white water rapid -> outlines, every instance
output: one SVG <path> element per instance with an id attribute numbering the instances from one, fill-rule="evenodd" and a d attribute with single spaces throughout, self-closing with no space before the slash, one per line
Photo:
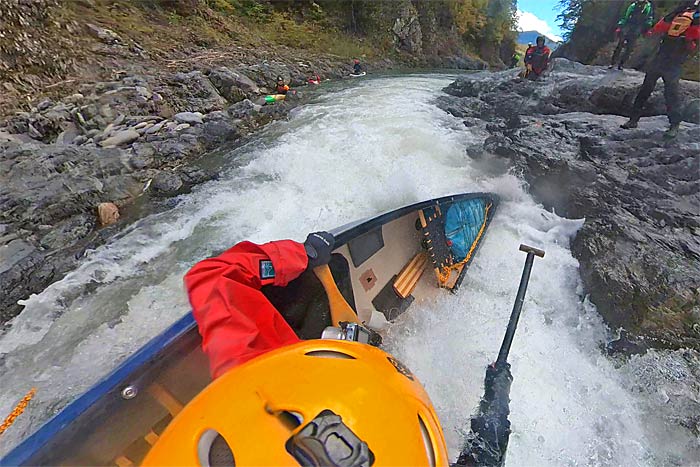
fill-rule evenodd
<path id="1" fill-rule="evenodd" d="M 512 349 L 511 434 L 507 464 L 511 466 L 686 465 L 700 463 L 700 441 L 683 422 L 681 398 L 698 399 L 698 387 L 680 352 L 654 352 L 617 364 L 601 354 L 600 345 L 611 337 L 595 310 L 583 297 L 577 262 L 572 256 L 568 243 L 583 221 L 564 219 L 537 206 L 517 177 L 474 164 L 464 153 L 467 145 L 485 137 L 437 108 L 432 101 L 452 79 L 444 74 L 382 78 L 353 82 L 351 87 L 319 95 L 313 103 L 295 110 L 288 121 L 274 123 L 246 147 L 214 157 L 223 168 L 220 177 L 179 198 L 169 209 L 136 222 L 105 246 L 92 252 L 75 272 L 24 302 L 27 307 L 0 338 L 0 415 L 7 414 L 29 388 L 36 385 L 38 393 L 28 409 L 0 441 L 0 456 L 134 351 L 189 310 L 180 278 L 194 262 L 244 239 L 261 242 L 282 238 L 304 239 L 308 232 L 333 227 L 419 200 L 458 192 L 493 191 L 502 197 L 501 205 L 458 295 L 445 294 L 435 303 L 422 303 L 401 317 L 388 333 L 388 347 L 424 382 L 442 420 L 452 457 L 456 455 L 469 419 L 483 391 L 484 366 L 495 358 L 515 296 L 525 256 L 517 250 L 520 242 L 546 249 L 546 258 L 536 259 L 523 313 Z"/>

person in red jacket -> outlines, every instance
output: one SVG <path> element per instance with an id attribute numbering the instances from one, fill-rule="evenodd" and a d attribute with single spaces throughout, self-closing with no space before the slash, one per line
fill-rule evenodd
<path id="1" fill-rule="evenodd" d="M 691 54 L 697 51 L 700 38 L 700 0 L 692 2 L 687 2 L 667 15 L 655 25 L 651 33 L 663 35 L 658 52 L 655 56 L 635 99 L 629 121 L 620 126 L 624 129 L 636 128 L 645 104 L 654 90 L 658 79 L 662 78 L 664 82 L 664 91 L 668 116 L 670 124 L 668 131 L 664 134 L 664 138 L 671 139 L 677 136 L 682 118 L 682 111 L 679 84 L 683 64 Z"/>
<path id="2" fill-rule="evenodd" d="M 285 286 L 305 271 L 329 262 L 334 244 L 334 237 L 325 231 L 309 234 L 304 244 L 289 240 L 274 241 L 260 245 L 249 242 L 241 242 L 216 257 L 200 261 L 186 274 L 184 279 L 194 317 L 197 322 L 202 339 L 202 346 L 209 359 L 212 377 L 217 378 L 231 368 L 277 348 L 299 342 L 299 338 L 277 310 L 273 306 L 260 290 L 265 285 Z"/>
<path id="3" fill-rule="evenodd" d="M 529 48 L 526 52 L 524 60 L 524 63 L 526 67 L 526 77 L 532 80 L 537 80 L 548 67 L 551 51 L 545 44 L 545 36 L 539 36 L 536 41 L 536 45 Z"/>
<path id="4" fill-rule="evenodd" d="M 407 433 L 419 441 L 411 446 L 402 446 L 400 442 L 387 443 L 391 446 L 375 453 L 381 461 L 392 466 L 396 452 L 413 452 L 412 465 L 427 465 L 429 459 L 440 458 L 440 465 L 447 465 L 446 450 L 442 430 L 427 395 L 408 368 L 386 353 L 355 348 L 350 360 L 357 365 L 349 367 L 346 359 L 332 359 L 336 365 L 319 364 L 314 375 L 303 374 L 294 391 L 295 381 L 289 380 L 283 394 L 268 380 L 279 376 L 269 372 L 258 381 L 248 379 L 235 385 L 245 396 L 252 389 L 261 408 L 246 408 L 246 415 L 255 414 L 257 419 L 246 418 L 245 423 L 259 424 L 254 429 L 267 434 L 259 446 L 280 444 L 303 465 L 372 465 L 373 461 L 363 462 L 361 456 L 374 446 L 383 446 L 366 426 L 379 426 L 379 437 L 393 436 L 398 441 L 405 441 Z M 261 291 L 264 285 L 285 286 L 308 269 L 329 263 L 335 242 L 334 237 L 325 231 L 309 234 L 304 244 L 289 240 L 274 241 L 260 245 L 242 241 L 218 256 L 198 262 L 185 276 L 184 280 L 202 340 L 202 348 L 209 358 L 212 377 L 218 380 L 211 385 L 213 394 L 218 390 L 217 382 L 231 383 L 230 376 L 277 359 L 289 367 L 299 360 L 295 353 L 299 338 Z M 471 420 L 469 436 L 454 466 L 502 465 L 510 433 L 508 400 L 512 378 L 509 365 L 489 365 L 485 382 L 487 389 L 480 405 L 480 413 Z M 158 441 L 149 455 L 161 461 L 157 465 L 180 463 L 194 451 L 209 449 L 206 457 L 237 459 L 229 444 L 212 442 L 206 447 L 191 448 L 191 425 L 178 434 L 177 418 Z M 286 404 L 299 409 L 301 414 L 316 414 L 303 411 L 304 407 L 318 407 L 319 395 L 331 403 L 313 419 L 295 422 L 308 424 L 297 435 L 281 434 L 281 415 L 292 415 Z M 323 389 L 337 377 L 361 391 L 334 393 Z M 366 372 L 371 364 L 373 393 L 354 380 L 352 370 Z M 254 446 L 238 445 L 236 450 L 242 457 L 254 449 L 252 457 L 261 460 L 271 453 Z M 371 402 L 393 400 L 393 404 L 382 407 L 383 426 L 372 422 L 377 413 Z M 299 387 L 308 387 L 318 375 L 322 375 L 314 385 L 315 392 L 298 392 Z M 216 427 L 233 434 L 237 425 Z M 194 403 L 209 395 L 205 389 Z M 289 345 L 289 352 L 272 352 Z M 303 452 L 297 456 L 297 445 L 303 446 Z M 368 444 L 360 436 L 372 438 Z M 343 443 L 342 450 L 337 449 L 339 441 Z M 182 451 L 176 452 L 183 444 L 187 447 Z M 331 412 L 330 405 L 341 413 Z M 275 427 L 266 432 L 267 425 Z M 198 417 L 207 416 L 199 411 Z M 374 459 L 374 452 L 367 459 Z M 351 403 L 344 400 L 353 397 Z"/>

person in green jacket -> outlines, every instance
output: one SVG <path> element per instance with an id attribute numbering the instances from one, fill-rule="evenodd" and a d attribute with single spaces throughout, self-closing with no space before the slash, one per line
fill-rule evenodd
<path id="1" fill-rule="evenodd" d="M 517 51 L 515 51 L 512 56 L 511 59 L 511 60 L 510 68 L 516 68 L 518 65 L 521 59 L 521 56 L 519 52 Z"/>
<path id="2" fill-rule="evenodd" d="M 624 64 L 631 54 L 636 42 L 640 36 L 650 30 L 654 25 L 654 15 L 652 2 L 648 0 L 635 0 L 627 9 L 625 13 L 618 23 L 617 28 L 615 31 L 618 43 L 611 60 L 611 70 L 616 64 L 619 70 L 622 70 Z"/>

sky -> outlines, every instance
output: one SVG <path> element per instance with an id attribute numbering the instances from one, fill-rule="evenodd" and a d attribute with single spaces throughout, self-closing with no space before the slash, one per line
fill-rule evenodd
<path id="1" fill-rule="evenodd" d="M 559 13 L 559 0 L 518 0 L 519 29 L 523 31 L 535 30 L 557 41 L 561 41 L 563 32 L 559 27 L 556 18 Z"/>

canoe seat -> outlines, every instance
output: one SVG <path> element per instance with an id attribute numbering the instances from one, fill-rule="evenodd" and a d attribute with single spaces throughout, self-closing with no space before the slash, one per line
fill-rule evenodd
<path id="1" fill-rule="evenodd" d="M 411 295 L 422 275 L 428 262 L 428 255 L 424 252 L 419 252 L 406 264 L 393 282 L 393 286 L 394 290 L 398 296 L 404 299 Z"/>

